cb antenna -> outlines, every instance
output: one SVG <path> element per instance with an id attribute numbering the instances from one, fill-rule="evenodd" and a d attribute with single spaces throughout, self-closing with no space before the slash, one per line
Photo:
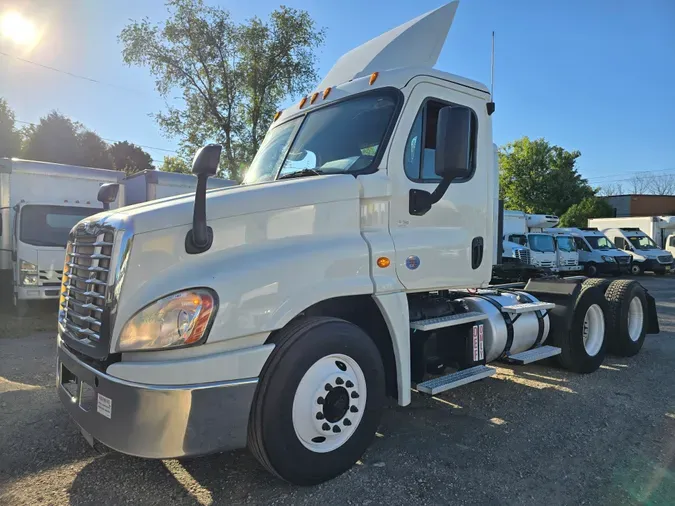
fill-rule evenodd
<path id="1" fill-rule="evenodd" d="M 494 95 L 494 75 L 495 53 L 495 33 L 496 32 L 492 31 L 492 38 L 491 61 L 491 72 L 490 95 L 490 102 L 487 103 L 487 109 L 488 115 L 492 115 L 495 110 Z"/>

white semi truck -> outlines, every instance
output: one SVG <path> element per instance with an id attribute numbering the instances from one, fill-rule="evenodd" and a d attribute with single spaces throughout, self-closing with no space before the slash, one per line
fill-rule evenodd
<path id="1" fill-rule="evenodd" d="M 0 272 L 2 276 L 1 289 L 11 295 L 16 310 L 20 315 L 26 312 L 28 303 L 35 300 L 59 299 L 66 245 L 69 233 L 73 226 L 84 218 L 101 211 L 103 206 L 96 200 L 99 187 L 103 184 L 119 181 L 125 174 L 115 171 L 41 162 L 2 158 L 0 162 Z"/>
<path id="2" fill-rule="evenodd" d="M 240 186 L 206 191 L 207 178 L 217 171 L 221 146 L 209 145 L 199 150 L 192 164 L 199 181 L 195 195 L 145 203 L 95 215 L 79 223 L 71 232 L 58 323 L 58 391 L 64 406 L 89 440 L 128 454 L 153 458 L 193 456 L 248 446 L 263 465 L 275 475 L 296 484 L 317 484 L 346 471 L 359 459 L 375 435 L 387 394 L 404 407 L 411 402 L 411 387 L 428 396 L 495 374 L 489 363 L 498 360 L 524 364 L 553 355 L 568 370 L 587 374 L 601 366 L 608 349 L 625 357 L 638 353 L 647 334 L 659 332 L 654 299 L 637 282 L 572 278 L 504 287 L 488 286 L 499 243 L 498 175 L 494 161 L 491 121 L 494 106 L 488 89 L 480 83 L 433 69 L 458 5 L 455 1 L 411 21 L 343 55 L 313 94 L 278 114 Z"/>

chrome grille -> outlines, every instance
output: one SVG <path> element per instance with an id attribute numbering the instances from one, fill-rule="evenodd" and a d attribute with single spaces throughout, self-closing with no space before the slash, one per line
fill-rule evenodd
<path id="1" fill-rule="evenodd" d="M 521 262 L 524 264 L 530 264 L 530 254 L 529 250 L 517 250 L 515 253 L 515 257 Z"/>
<path id="2" fill-rule="evenodd" d="M 62 332 L 72 339 L 95 347 L 99 343 L 107 348 L 107 343 L 101 343 L 104 317 L 106 310 L 105 305 L 114 235 L 112 231 L 99 231 L 91 234 L 77 228 L 67 246 L 65 264 L 62 279 L 62 290 L 59 317 Z"/>

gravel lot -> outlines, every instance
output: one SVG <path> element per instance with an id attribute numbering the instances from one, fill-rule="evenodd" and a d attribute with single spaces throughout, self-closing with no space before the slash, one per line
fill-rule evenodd
<path id="1" fill-rule="evenodd" d="M 181 461 L 148 461 L 109 452 L 101 455 L 88 446 L 59 403 L 54 388 L 54 332 L 43 332 L 24 337 L 0 338 L 0 504 L 308 504 L 539 504 L 675 505 L 675 279 L 647 277 L 642 281 L 658 300 L 662 334 L 649 337 L 640 355 L 631 359 L 608 358 L 598 373 L 584 376 L 569 374 L 548 364 L 501 368 L 495 377 L 428 399 L 415 394 L 410 408 L 388 407 L 377 438 L 358 465 L 334 481 L 312 488 L 296 488 L 270 477 L 246 451 Z"/>

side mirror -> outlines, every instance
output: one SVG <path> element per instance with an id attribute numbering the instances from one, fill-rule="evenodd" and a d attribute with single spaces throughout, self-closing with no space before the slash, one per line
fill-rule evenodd
<path id="1" fill-rule="evenodd" d="M 203 175 L 207 177 L 216 175 L 220 159 L 222 149 L 222 145 L 210 144 L 199 149 L 194 156 L 192 164 L 192 173 L 198 176 Z"/>
<path id="2" fill-rule="evenodd" d="M 215 144 L 209 144 L 199 149 L 195 155 L 192 164 L 192 171 L 197 177 L 197 182 L 193 213 L 193 227 L 188 232 L 186 236 L 185 245 L 186 252 L 190 254 L 197 254 L 206 251 L 210 248 L 213 241 L 213 230 L 207 226 L 206 209 L 206 193 L 208 177 L 216 175 L 222 149 L 222 146 Z"/>
<path id="3" fill-rule="evenodd" d="M 470 161 L 472 130 L 472 119 L 473 113 L 468 107 L 449 107 L 440 108 L 437 124 L 435 158 L 435 173 L 445 179 L 455 179 L 469 176 L 471 170 Z"/>
<path id="4" fill-rule="evenodd" d="M 409 214 L 416 216 L 421 216 L 427 213 L 435 203 L 441 199 L 454 179 L 468 177 L 471 173 L 471 141 L 474 134 L 472 130 L 472 123 L 473 111 L 467 107 L 457 106 L 448 106 L 439 110 L 436 131 L 436 143 L 434 165 L 435 173 L 443 178 L 432 193 L 418 189 L 411 189 L 409 200 Z"/>
<path id="5" fill-rule="evenodd" d="M 100 186 L 97 196 L 97 200 L 103 204 L 104 210 L 110 210 L 110 204 L 116 200 L 118 195 L 119 189 L 119 183 L 105 183 Z"/>

